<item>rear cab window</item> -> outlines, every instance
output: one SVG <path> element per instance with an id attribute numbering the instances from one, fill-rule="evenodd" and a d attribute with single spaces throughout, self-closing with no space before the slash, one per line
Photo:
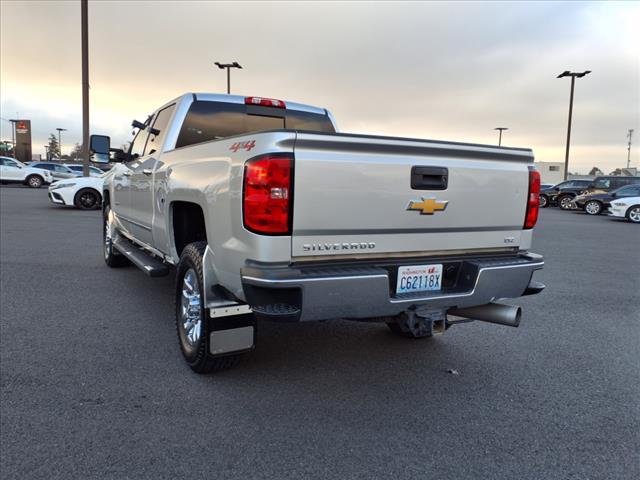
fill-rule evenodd
<path id="1" fill-rule="evenodd" d="M 192 104 L 183 124 L 176 143 L 176 148 L 219 139 L 256 132 L 281 129 L 301 130 L 328 133 L 335 133 L 335 129 L 328 115 L 303 111 L 221 102 L 196 100 Z"/>

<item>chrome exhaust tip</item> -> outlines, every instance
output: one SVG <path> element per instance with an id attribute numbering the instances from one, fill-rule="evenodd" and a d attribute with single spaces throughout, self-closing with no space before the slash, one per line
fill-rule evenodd
<path id="1" fill-rule="evenodd" d="M 494 303 L 466 308 L 453 308 L 448 310 L 446 314 L 470 319 L 483 321 L 492 323 L 514 327 L 519 327 L 522 314 L 522 309 L 518 306 L 513 306 Z"/>

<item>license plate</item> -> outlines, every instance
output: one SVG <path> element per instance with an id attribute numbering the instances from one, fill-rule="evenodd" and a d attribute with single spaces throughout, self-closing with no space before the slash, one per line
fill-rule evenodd
<path id="1" fill-rule="evenodd" d="M 396 293 L 405 293 L 425 291 L 438 291 L 441 289 L 442 275 L 442 264 L 435 264 L 433 265 L 407 266 L 399 267 L 398 272 Z"/>

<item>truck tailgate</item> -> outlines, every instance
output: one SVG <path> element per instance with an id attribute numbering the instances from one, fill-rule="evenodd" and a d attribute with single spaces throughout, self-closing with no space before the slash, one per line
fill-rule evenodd
<path id="1" fill-rule="evenodd" d="M 528 193 L 528 169 L 534 159 L 530 150 L 453 143 L 355 135 L 298 133 L 295 144 L 292 250 L 292 257 L 380 254 L 416 255 L 442 252 L 529 247 L 530 236 L 522 232 Z"/>

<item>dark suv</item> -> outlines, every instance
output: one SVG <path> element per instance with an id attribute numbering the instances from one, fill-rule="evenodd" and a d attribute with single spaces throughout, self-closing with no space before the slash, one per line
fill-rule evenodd
<path id="1" fill-rule="evenodd" d="M 588 214 L 593 215 L 597 215 L 605 211 L 610 206 L 610 202 L 616 199 L 628 197 L 640 197 L 640 183 L 637 184 L 627 185 L 608 192 L 598 191 L 594 193 L 584 193 L 586 194 L 576 196 L 573 201 L 576 208 L 583 210 Z"/>
<path id="2" fill-rule="evenodd" d="M 559 205 L 563 208 L 567 209 L 571 208 L 571 202 L 575 196 L 587 189 L 593 182 L 592 180 L 567 180 L 549 188 L 542 189 L 540 193 L 540 207 L 544 208 L 548 206 L 555 206 Z M 563 201 L 566 206 L 563 206 Z"/>
<path id="3" fill-rule="evenodd" d="M 632 176 L 600 176 L 595 178 L 586 193 L 607 192 L 618 189 L 624 186 L 636 184 L 640 184 L 640 177 Z"/>

